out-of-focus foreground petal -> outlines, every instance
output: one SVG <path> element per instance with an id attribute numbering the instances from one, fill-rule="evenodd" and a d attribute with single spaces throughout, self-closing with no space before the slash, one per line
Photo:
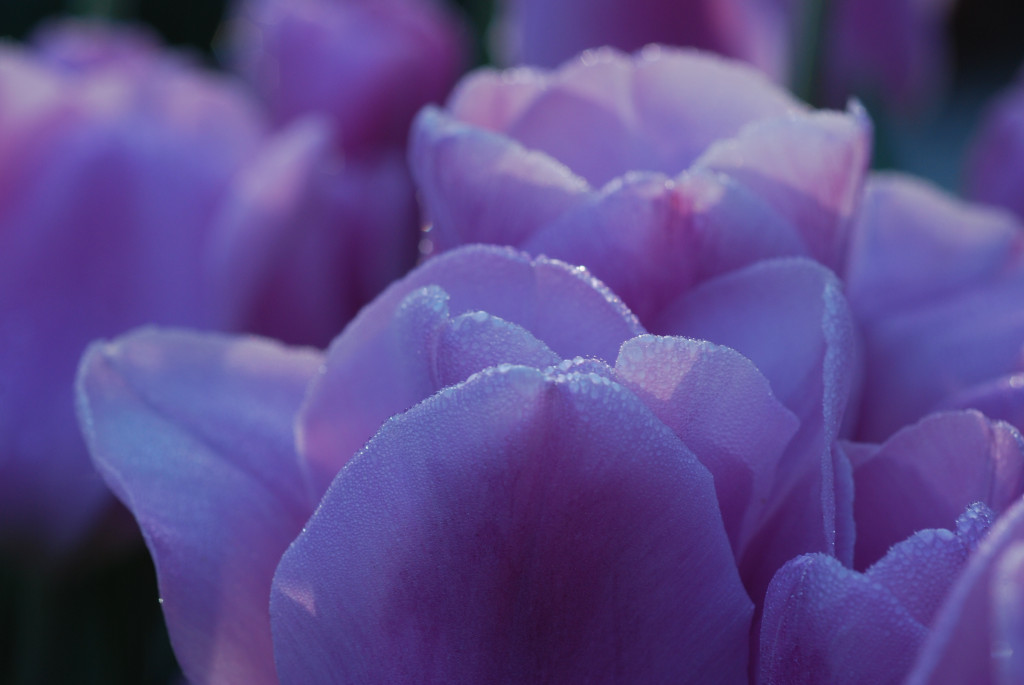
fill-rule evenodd
<path id="1" fill-rule="evenodd" d="M 285 549 L 301 529 L 316 504 L 308 495 L 294 448 L 293 422 L 307 385 L 321 362 L 321 354 L 309 350 L 287 349 L 269 341 L 145 329 L 110 343 L 96 343 L 83 360 L 78 386 L 80 420 L 97 470 L 138 521 L 156 565 L 164 615 L 179 663 L 191 682 L 275 683 L 268 606 L 272 575 Z"/>
<path id="2" fill-rule="evenodd" d="M 505 367 L 477 375 L 391 420 L 340 474 L 306 529 L 286 554 L 276 574 L 271 604 L 276 660 L 282 683 L 348 680 L 367 683 L 408 681 L 445 683 L 577 681 L 745 682 L 751 604 L 739 581 L 715 499 L 711 476 L 679 441 L 628 391 L 605 378 L 580 374 L 552 375 L 524 367 Z"/>

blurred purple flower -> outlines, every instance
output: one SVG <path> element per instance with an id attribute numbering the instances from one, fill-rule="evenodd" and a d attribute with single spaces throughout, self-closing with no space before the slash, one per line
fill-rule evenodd
<path id="1" fill-rule="evenodd" d="M 947 41 L 944 35 L 954 0 L 752 0 L 748 2 L 704 0 L 644 0 L 640 2 L 620 0 L 506 0 L 496 25 L 496 48 L 506 65 L 521 64 L 554 67 L 584 50 L 608 46 L 631 52 L 651 43 L 698 48 L 748 62 L 778 82 L 785 83 L 809 70 L 815 85 L 827 102 L 841 104 L 853 95 L 876 98 L 903 110 L 927 100 L 940 86 L 946 75 Z"/>
<path id="2" fill-rule="evenodd" d="M 416 112 L 426 103 L 442 101 L 462 70 L 464 57 L 462 29 L 434 0 L 242 0 L 229 24 L 229 59 L 254 88 L 276 124 L 283 125 L 309 113 L 322 113 L 330 119 L 339 146 L 347 156 L 362 157 L 379 153 L 390 148 L 404 148 L 409 126 Z"/>
<path id="3" fill-rule="evenodd" d="M 948 76 L 948 53 L 947 25 L 955 0 L 837 0 L 826 6 L 826 21 L 821 39 L 823 51 L 819 85 L 828 102 L 841 103 L 853 94 L 880 99 L 897 109 L 909 110 L 933 98 Z"/>
<path id="4" fill-rule="evenodd" d="M 214 329 L 254 331 L 295 342 L 325 344 L 367 299 L 409 266 L 416 248 L 408 230 L 415 217 L 406 170 L 400 156 L 383 157 L 355 167 L 338 162 L 327 122 L 308 117 L 272 135 L 261 113 L 236 82 L 198 70 L 187 59 L 165 53 L 147 36 L 98 25 L 64 24 L 43 31 L 33 52 L 11 45 L 0 47 L 0 377 L 0 517 L 3 537 L 18 536 L 53 553 L 67 552 L 91 530 L 111 499 L 90 466 L 73 418 L 71 385 L 77 360 L 89 341 L 150 322 Z"/>
<path id="5" fill-rule="evenodd" d="M 974 200 L 1004 207 L 1024 219 L 1024 118 L 1024 76 L 993 102 L 981 125 L 970 153 L 966 177 L 966 195 Z"/>
<path id="6" fill-rule="evenodd" d="M 505 0 L 496 28 L 497 49 L 506 64 L 524 64 L 553 67 L 587 49 L 608 46 L 631 52 L 653 43 L 696 48 L 747 61 L 779 81 L 785 80 L 789 66 L 792 16 L 792 0 L 646 0 L 627 2 L 620 0 Z"/>

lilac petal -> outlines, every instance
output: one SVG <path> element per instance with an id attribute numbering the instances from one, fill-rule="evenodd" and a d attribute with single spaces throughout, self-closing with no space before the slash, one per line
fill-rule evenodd
<path id="1" fill-rule="evenodd" d="M 860 318 L 873 320 L 952 295 L 998 277 L 1016 268 L 1024 255 L 1024 234 L 1019 223 L 1005 213 L 960 201 L 913 177 L 891 173 L 875 173 L 867 184 L 852 239 L 846 275 L 851 306 Z"/>
<path id="2" fill-rule="evenodd" d="M 850 301 L 862 324 L 867 364 L 858 439 L 877 442 L 942 405 L 966 389 L 1021 370 L 1021 342 L 1024 338 L 1024 312 L 1019 305 L 1024 289 L 1024 231 L 1006 215 L 959 203 L 928 187 L 901 177 L 885 177 L 872 182 L 856 231 L 848 267 Z"/>
<path id="3" fill-rule="evenodd" d="M 712 473 L 720 508 L 735 554 L 739 559 L 769 508 L 770 492 L 778 461 L 799 425 L 796 417 L 776 400 L 766 380 L 751 362 L 733 350 L 706 342 L 680 338 L 641 336 L 623 343 L 615 368 L 614 378 L 635 393 L 654 414 L 674 432 Z"/>
<path id="4" fill-rule="evenodd" d="M 761 627 L 760 683 L 767 685 L 838 685 L 864 683 L 897 684 L 913 664 L 913 657 L 928 632 L 888 591 L 864 576 L 845 568 L 833 557 L 817 554 L 797 558 L 782 568 L 772 582 L 765 600 L 765 612 Z"/>
<path id="5" fill-rule="evenodd" d="M 673 180 L 659 174 L 632 174 L 611 184 L 540 229 L 521 244 L 524 250 L 586 265 L 629 305 L 643 321 L 655 319 L 668 304 L 699 282 L 725 271 L 745 266 L 760 259 L 806 252 L 794 229 L 759 198 L 737 184 L 718 175 L 697 172 Z"/>
<path id="6" fill-rule="evenodd" d="M 390 421 L 337 478 L 305 530 L 285 555 L 275 576 L 271 608 L 277 665 L 282 682 L 564 682 L 676 682 L 745 681 L 751 605 L 739 582 L 716 503 L 710 474 L 634 395 L 606 379 L 576 375 L 550 376 L 524 366 L 480 373 Z"/>
<path id="7" fill-rule="evenodd" d="M 696 52 L 656 47 L 631 57 L 610 49 L 595 50 L 549 74 L 547 88 L 536 95 L 504 132 L 530 149 L 541 151 L 562 162 L 596 188 L 631 170 L 658 171 L 672 176 L 689 167 L 712 142 L 735 135 L 745 124 L 766 117 L 783 115 L 802 110 L 802 106 L 755 71 L 738 64 Z"/>
<path id="8" fill-rule="evenodd" d="M 971 502 L 983 502 L 999 514 L 1024 493 L 1024 441 L 1014 428 L 1004 423 L 991 421 L 976 411 L 935 414 L 898 432 L 864 461 L 854 463 L 856 498 L 854 513 L 857 527 L 855 562 L 856 568 L 863 568 L 881 557 L 889 547 L 918 529 L 943 527 Z"/>
<path id="9" fill-rule="evenodd" d="M 1018 499 L 996 522 L 969 561 L 939 612 L 913 670 L 905 682 L 909 685 L 922 685 L 929 683 L 1014 683 L 1014 679 L 998 680 L 996 674 L 1012 676 L 1018 663 L 1013 652 L 1022 645 L 1022 634 L 1013 629 L 1014 614 L 1020 609 L 1003 605 L 1012 596 L 1005 594 L 1009 574 L 1013 574 L 1024 538 L 1024 500 Z"/>
<path id="10" fill-rule="evenodd" d="M 852 320 L 836 276 L 820 265 L 807 259 L 779 259 L 766 261 L 710 281 L 689 292 L 666 311 L 660 330 L 730 346 L 752 361 L 770 383 L 774 395 L 797 416 L 801 424 L 779 465 L 771 515 L 765 517 L 760 546 L 751 547 L 741 566 L 754 565 L 747 577 L 764 588 L 778 567 L 797 554 L 817 551 L 840 555 L 843 560 L 852 561 L 852 510 L 839 505 L 847 504 L 849 470 L 841 451 L 832 450 L 834 441 L 839 435 L 850 398 L 856 391 L 859 360 Z"/>
<path id="11" fill-rule="evenodd" d="M 764 618 L 761 625 L 760 683 L 805 683 L 838 684 L 903 682 L 928 634 L 927 628 L 980 539 L 987 531 L 989 510 L 983 505 L 972 506 L 958 519 L 957 534 L 944 529 L 920 531 L 893 547 L 881 561 L 863 574 L 844 567 L 834 558 L 819 554 L 801 556 L 786 564 L 773 579 L 766 598 Z"/>
<path id="12" fill-rule="evenodd" d="M 143 330 L 111 343 L 94 345 L 83 359 L 78 386 L 80 419 L 96 468 L 137 519 L 156 564 L 164 614 L 179 663 L 192 682 L 275 683 L 268 606 L 272 574 L 283 552 L 313 510 L 293 446 L 293 419 L 322 355 L 310 350 L 287 350 L 267 341 L 250 338 L 235 339 L 181 332 Z"/>
<path id="13" fill-rule="evenodd" d="M 436 108 L 427 107 L 415 118 L 410 141 L 410 166 L 420 194 L 425 218 L 433 226 L 427 237 L 434 249 L 447 250 L 463 244 L 478 242 L 519 246 L 529 235 L 584 199 L 589 188 L 586 182 L 562 164 L 542 153 L 528 150 L 512 140 L 496 134 L 460 123 Z"/>
<path id="14" fill-rule="evenodd" d="M 767 201 L 798 230 L 811 256 L 834 270 L 841 266 L 845 255 L 850 220 L 859 202 L 869 160 L 872 143 L 871 125 L 863 108 L 854 103 L 848 113 L 824 112 L 791 115 L 785 118 L 762 120 L 747 126 L 735 138 L 716 143 L 694 164 L 695 168 L 725 173 Z"/>
<path id="15" fill-rule="evenodd" d="M 390 288 L 360 313 L 329 349 L 325 370 L 312 387 L 298 425 L 303 454 L 311 466 L 315 490 L 322 493 L 334 475 L 387 419 L 434 393 L 442 384 L 466 378 L 456 376 L 497 363 L 535 363 L 546 366 L 561 358 L 580 356 L 614 359 L 622 342 L 643 331 L 630 313 L 612 294 L 583 271 L 543 257 L 532 261 L 524 254 L 503 248 L 474 246 L 447 253 L 429 261 Z M 468 327 L 453 343 L 457 352 L 445 353 L 452 362 L 442 362 L 441 377 L 433 367 L 437 332 L 446 317 L 481 311 L 517 326 L 504 329 L 497 339 L 504 341 L 485 351 L 481 342 L 475 351 Z M 427 286 L 438 286 L 448 295 L 447 308 L 435 293 L 433 304 L 403 305 L 410 294 Z M 513 349 L 532 349 L 525 357 Z"/>
<path id="16" fill-rule="evenodd" d="M 494 132 L 503 132 L 509 129 L 531 103 L 547 86 L 547 72 L 524 67 L 506 70 L 498 70 L 485 67 L 474 71 L 463 77 L 448 100 L 447 107 L 453 117 L 459 121 Z"/>

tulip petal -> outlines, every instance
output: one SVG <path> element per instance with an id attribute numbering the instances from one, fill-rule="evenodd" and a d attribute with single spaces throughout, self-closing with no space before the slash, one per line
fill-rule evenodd
<path id="1" fill-rule="evenodd" d="M 737 558 L 741 557 L 749 540 L 769 509 L 770 491 L 779 460 L 798 426 L 797 418 L 776 400 L 766 380 L 751 362 L 730 348 L 683 338 L 640 336 L 624 343 L 615 366 L 614 378 L 635 393 L 654 414 L 674 432 L 712 473 L 723 518 Z"/>
<path id="2" fill-rule="evenodd" d="M 1013 596 L 1005 594 L 1006 580 L 1016 570 L 1024 538 L 1024 500 L 1019 500 L 1002 515 L 978 546 L 936 617 L 913 670 L 905 681 L 909 685 L 923 685 L 927 683 L 1014 683 L 1014 679 L 999 680 L 995 675 L 1012 676 L 1019 663 L 1019 651 L 1024 645 L 1024 636 L 1013 628 L 1014 615 L 1020 608 L 1002 605 Z"/>
<path id="3" fill-rule="evenodd" d="M 747 126 L 735 137 L 715 143 L 694 163 L 694 168 L 727 174 L 759 197 L 763 198 L 799 232 L 810 256 L 834 270 L 842 266 L 847 244 L 850 220 L 859 202 L 867 171 L 872 143 L 871 124 L 860 105 L 852 105 L 848 113 L 816 112 L 758 121 Z"/>
<path id="4" fill-rule="evenodd" d="M 1024 230 L 1007 215 L 954 201 L 932 188 L 898 175 L 872 180 L 856 229 L 847 270 L 851 305 L 862 325 L 867 363 L 858 439 L 879 442 L 900 428 L 949 403 L 952 398 L 967 389 L 1023 369 L 1024 311 L 1019 305 L 1024 292 Z"/>
<path id="5" fill-rule="evenodd" d="M 928 632 L 886 589 L 864 576 L 846 568 L 833 557 L 816 554 L 799 557 L 783 567 L 772 582 L 765 600 L 765 614 L 761 626 L 761 657 L 759 682 L 765 685 L 854 685 L 859 683 L 898 684 L 912 665 L 914 656 Z"/>
<path id="6" fill-rule="evenodd" d="M 857 529 L 855 548 L 855 568 L 863 568 L 877 560 L 894 544 L 917 530 L 947 526 L 969 503 L 983 502 L 998 514 L 1007 508 L 1024 493 L 1024 442 L 1017 430 L 1007 424 L 990 420 L 976 411 L 938 413 L 898 432 L 870 456 L 854 462 L 856 498 L 854 512 Z"/>
<path id="7" fill-rule="evenodd" d="M 434 249 L 446 250 L 468 243 L 488 243 L 518 246 L 534 231 L 551 221 L 582 200 L 589 188 L 586 182 L 561 163 L 540 152 L 528 150 L 509 138 L 458 122 L 445 112 L 432 107 L 425 107 L 414 121 L 410 146 L 410 166 L 420 194 L 425 218 L 432 226 L 428 237 Z"/>
<path id="8" fill-rule="evenodd" d="M 479 374 L 391 420 L 335 480 L 314 517 L 284 557 L 275 576 L 272 607 L 276 662 L 282 682 L 441 683 L 567 682 L 744 682 L 751 606 L 739 582 L 716 503 L 710 474 L 634 395 L 607 379 L 574 374 L 550 376 L 526 367 L 506 367 Z"/>
<path id="9" fill-rule="evenodd" d="M 741 564 L 754 587 L 765 588 L 775 571 L 787 560 L 802 553 L 819 551 L 837 555 L 842 561 L 853 562 L 853 518 L 847 495 L 851 492 L 849 468 L 842 452 L 832 448 L 840 432 L 849 400 L 856 391 L 859 360 L 852 320 L 836 277 L 821 265 L 806 259 L 776 259 L 762 262 L 701 284 L 668 308 L 659 328 L 673 334 L 703 339 L 733 348 L 752 361 L 771 384 L 773 394 L 797 416 L 801 424 L 781 461 L 773 487 L 774 512 L 764 520 L 759 544 L 752 546 Z"/>
<path id="10" fill-rule="evenodd" d="M 531 260 L 524 254 L 503 248 L 474 246 L 447 253 L 429 261 L 390 288 L 362 311 L 328 350 L 325 371 L 313 385 L 299 422 L 299 443 L 310 468 L 314 490 L 321 494 L 341 467 L 353 456 L 389 417 L 407 409 L 449 383 L 464 380 L 467 374 L 497 363 L 534 363 L 543 367 L 574 356 L 614 359 L 622 342 L 642 331 L 634 317 L 609 291 L 583 271 L 546 258 Z M 490 333 L 506 341 L 491 347 L 471 334 L 471 325 L 449 340 L 452 352 L 436 346 L 437 336 L 449 315 L 454 319 L 468 313 L 483 312 L 513 326 L 489 327 Z M 436 289 L 428 302 L 406 303 L 407 296 L 425 286 L 438 286 L 448 298 Z"/>
<path id="11" fill-rule="evenodd" d="M 863 574 L 844 567 L 834 558 L 818 554 L 801 556 L 785 565 L 773 580 L 767 595 L 761 634 L 761 683 L 793 683 L 848 684 L 861 683 L 900 683 L 912 667 L 917 654 L 928 635 L 928 627 L 972 553 L 988 531 L 992 512 L 983 504 L 973 504 L 956 519 L 956 534 L 944 529 L 923 529 L 891 548 L 885 557 Z"/>
<path id="12" fill-rule="evenodd" d="M 273 571 L 285 550 L 313 510 L 294 449 L 293 418 L 322 356 L 310 350 L 289 350 L 259 339 L 144 330 L 111 343 L 94 345 L 83 360 L 79 380 L 80 420 L 97 470 L 136 517 L 155 561 L 165 617 L 177 657 L 187 678 L 194 682 L 275 683 L 268 606 Z"/>
<path id="13" fill-rule="evenodd" d="M 700 281 L 764 258 L 805 254 L 806 250 L 794 228 L 760 198 L 725 177 L 701 172 L 670 179 L 660 174 L 634 173 L 603 188 L 537 231 L 521 244 L 526 251 L 584 264 L 613 289 L 643 321 L 656 320 L 665 307 Z"/>

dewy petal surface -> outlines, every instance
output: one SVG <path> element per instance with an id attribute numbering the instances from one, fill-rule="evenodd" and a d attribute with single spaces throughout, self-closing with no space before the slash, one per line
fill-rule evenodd
<path id="1" fill-rule="evenodd" d="M 985 505 L 973 504 L 957 520 L 957 535 L 945 529 L 925 529 L 892 547 L 883 559 L 862 574 L 845 567 L 835 558 L 819 554 L 801 556 L 787 563 L 774 578 L 767 594 L 761 637 L 760 683 L 786 685 L 797 683 L 826 685 L 903 682 L 928 634 L 928 628 L 975 547 L 987 531 L 991 513 Z"/>
<path id="2" fill-rule="evenodd" d="M 1015 628 L 1013 615 L 1017 608 L 1004 605 L 1015 598 L 1006 592 L 1006 582 L 1017 571 L 1024 537 L 1024 500 L 1019 499 L 996 522 L 970 559 L 935 619 L 914 668 L 906 680 L 907 685 L 958 683 L 995 683 L 1007 685 L 1018 681 L 1012 677 L 1019 672 L 1019 651 L 1024 645 L 1024 636 Z"/>
<path id="3" fill-rule="evenodd" d="M 639 336 L 624 343 L 615 365 L 614 379 L 634 392 L 695 454 L 712 474 L 723 519 L 737 558 L 742 558 L 746 546 L 772 504 L 771 491 L 779 461 L 799 425 L 797 418 L 775 398 L 767 381 L 750 361 L 732 349 L 703 341 L 674 337 Z"/>
<path id="4" fill-rule="evenodd" d="M 500 363 L 526 363 L 546 358 L 552 361 L 580 356 L 614 361 L 622 342 L 643 331 L 633 316 L 606 288 L 582 270 L 545 258 L 534 259 L 505 247 L 471 246 L 432 259 L 392 286 L 362 312 L 328 349 L 325 369 L 312 387 L 299 421 L 299 442 L 316 491 L 321 494 L 345 462 L 354 455 L 390 416 L 402 412 L 443 387 L 440 383 L 465 380 L 450 375 L 457 366 L 465 373 Z M 454 319 L 466 313 L 481 312 L 516 327 L 505 327 L 501 333 L 536 351 L 532 356 L 512 356 L 507 343 L 491 347 L 491 351 L 460 349 L 472 344 L 472 336 L 439 336 L 449 317 Z M 409 300 L 412 293 L 432 285 L 434 290 Z M 464 365 L 471 359 L 479 360 L 474 370 Z M 459 365 L 442 363 L 462 355 Z M 443 339 L 455 347 L 437 347 Z"/>
<path id="5" fill-rule="evenodd" d="M 855 549 L 855 568 L 864 568 L 877 560 L 894 544 L 917 530 L 947 526 L 968 504 L 981 501 L 999 515 L 1024 493 L 1024 442 L 1017 430 L 1005 423 L 992 421 L 976 411 L 936 413 L 898 432 L 873 453 L 853 459 L 857 534 Z"/>
<path id="6" fill-rule="evenodd" d="M 80 419 L 96 468 L 138 520 L 156 565 L 162 604 L 172 644 L 185 676 L 192 682 L 275 683 L 268 607 L 271 578 L 281 556 L 313 510 L 294 449 L 293 421 L 307 385 L 322 360 L 313 350 L 289 349 L 259 338 L 230 338 L 181 332 L 142 330 L 111 343 L 95 344 L 83 360 L 78 385 Z"/>
<path id="7" fill-rule="evenodd" d="M 314 517 L 285 556 L 275 576 L 271 607 L 278 672 L 283 683 L 360 682 L 512 683 L 517 682 L 745 682 L 751 604 L 740 583 L 718 511 L 711 475 L 632 393 L 600 376 L 573 374 L 551 376 L 527 367 L 504 367 L 477 375 L 391 420 L 335 480 Z"/>
<path id="8" fill-rule="evenodd" d="M 849 564 L 853 551 L 853 527 L 850 474 L 845 455 L 832 447 L 842 428 L 847 406 L 857 390 L 859 359 L 853 321 L 836 276 L 812 260 L 791 258 L 764 261 L 706 282 L 669 306 L 657 330 L 706 340 L 735 349 L 753 362 L 767 379 L 776 398 L 798 417 L 800 425 L 780 463 L 774 483 L 773 511 L 764 517 L 759 544 L 749 549 L 747 558 L 740 561 L 747 581 L 763 589 L 780 566 L 796 554 L 817 551 L 833 554 Z"/>

